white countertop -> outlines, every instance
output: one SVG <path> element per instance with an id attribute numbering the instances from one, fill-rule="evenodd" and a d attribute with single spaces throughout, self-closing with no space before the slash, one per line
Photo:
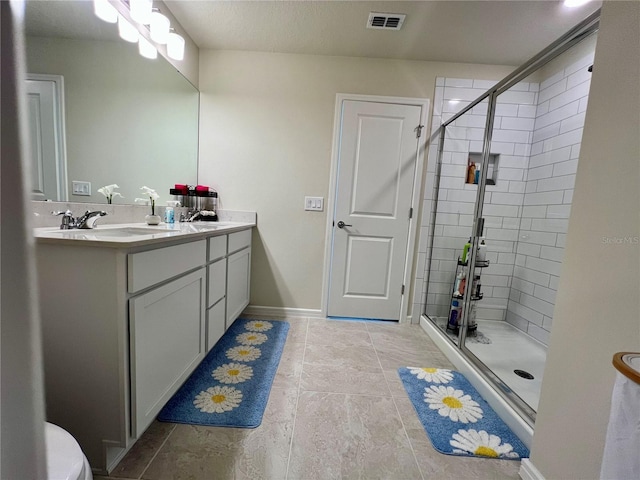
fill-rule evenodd
<path id="1" fill-rule="evenodd" d="M 231 233 L 254 227 L 256 222 L 177 222 L 173 224 L 162 223 L 154 226 L 143 223 L 113 224 L 99 225 L 92 229 L 76 229 L 62 230 L 58 227 L 33 228 L 34 235 L 38 244 L 51 244 L 121 248 L 126 248 L 165 243 L 174 243 L 193 240 Z"/>

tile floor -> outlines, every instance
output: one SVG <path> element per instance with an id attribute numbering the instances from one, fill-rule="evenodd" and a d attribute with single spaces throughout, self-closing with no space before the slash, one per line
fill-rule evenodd
<path id="1" fill-rule="evenodd" d="M 235 429 L 154 422 L 109 477 L 95 478 L 158 479 L 275 479 L 279 480 L 346 479 L 517 479 L 520 463 L 515 461 L 455 457 L 441 454 L 433 450 L 397 375 L 396 368 L 403 366 L 453 367 L 419 326 L 320 319 L 290 318 L 291 327 L 261 426 L 255 429 Z"/>

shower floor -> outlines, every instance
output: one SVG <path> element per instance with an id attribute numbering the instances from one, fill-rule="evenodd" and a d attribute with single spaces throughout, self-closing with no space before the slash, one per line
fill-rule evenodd
<path id="1" fill-rule="evenodd" d="M 466 341 L 467 348 L 524 401 L 533 409 L 537 411 L 547 351 L 546 346 L 504 321 L 478 320 L 478 331 L 491 341 L 491 344 Z M 521 370 L 533 375 L 534 379 L 528 380 L 515 374 L 513 370 Z M 442 321 L 437 324 L 442 327 Z"/>

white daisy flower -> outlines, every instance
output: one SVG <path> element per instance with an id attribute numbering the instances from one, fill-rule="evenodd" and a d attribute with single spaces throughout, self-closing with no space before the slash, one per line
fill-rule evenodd
<path id="1" fill-rule="evenodd" d="M 453 434 L 450 445 L 456 448 L 452 452 L 462 454 L 471 454 L 495 458 L 519 458 L 518 454 L 513 451 L 513 447 L 507 443 L 502 443 L 500 437 L 490 434 L 483 430 L 477 431 L 473 429 L 467 430 L 460 429 L 457 434 Z"/>
<path id="2" fill-rule="evenodd" d="M 221 383 L 232 384 L 240 383 L 250 379 L 253 375 L 253 368 L 247 365 L 236 363 L 222 364 L 212 372 L 212 376 Z"/>
<path id="3" fill-rule="evenodd" d="M 259 345 L 265 342 L 269 338 L 265 334 L 254 332 L 247 332 L 236 336 L 236 341 L 241 344 L 246 345 Z"/>
<path id="4" fill-rule="evenodd" d="M 424 368 L 408 367 L 411 374 L 416 375 L 418 379 L 426 380 L 426 381 L 438 384 L 441 383 L 445 384 L 450 382 L 454 378 L 451 370 L 444 369 L 430 368 Z"/>
<path id="5" fill-rule="evenodd" d="M 451 387 L 437 386 L 430 386 L 429 388 L 425 388 L 424 401 L 429 404 L 430 409 L 437 410 L 441 416 L 448 417 L 454 422 L 469 423 L 475 423 L 479 419 L 483 417 L 483 412 L 478 403 L 472 400 L 470 396 L 462 391 Z"/>
<path id="6" fill-rule="evenodd" d="M 258 320 L 260 321 L 252 321 L 248 322 L 245 326 L 245 329 L 255 332 L 262 332 L 267 331 L 273 328 L 273 324 L 267 321 L 262 321 Z"/>
<path id="7" fill-rule="evenodd" d="M 242 399 L 242 392 L 232 387 L 224 386 L 209 387 L 206 391 L 201 391 L 196 397 L 193 403 L 196 408 L 205 413 L 223 413 L 238 407 Z"/>
<path id="8" fill-rule="evenodd" d="M 234 347 L 226 351 L 226 355 L 229 359 L 237 361 L 252 361 L 258 359 L 261 355 L 261 350 L 255 347 L 242 345 L 240 346 Z"/>

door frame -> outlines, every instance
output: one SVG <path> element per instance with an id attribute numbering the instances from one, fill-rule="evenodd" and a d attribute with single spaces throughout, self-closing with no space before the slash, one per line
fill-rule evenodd
<path id="1" fill-rule="evenodd" d="M 326 317 L 328 311 L 330 274 L 332 251 L 332 238 L 334 231 L 334 219 L 340 140 L 342 109 L 343 102 L 348 100 L 366 102 L 410 105 L 421 107 L 420 124 L 424 127 L 418 142 L 416 165 L 414 176 L 411 206 L 413 210 L 413 215 L 409 223 L 409 232 L 404 267 L 403 283 L 405 287 L 405 292 L 402 296 L 399 323 L 412 321 L 406 313 L 413 284 L 411 280 L 412 268 L 414 261 L 414 251 L 416 243 L 420 197 L 425 164 L 425 153 L 428 135 L 427 122 L 430 100 L 426 98 L 398 97 L 337 93 L 336 97 L 332 146 L 329 192 L 327 200 L 327 209 L 325 239 L 325 248 L 323 272 L 321 316 Z"/>
<path id="2" fill-rule="evenodd" d="M 27 73 L 25 79 L 35 81 L 46 81 L 53 82 L 54 86 L 54 97 L 55 106 L 54 117 L 56 137 L 56 148 L 57 152 L 56 165 L 57 176 L 56 180 L 59 198 L 53 201 L 68 201 L 68 181 L 67 160 L 66 137 L 66 125 L 65 121 L 66 117 L 65 109 L 64 84 L 64 77 L 61 75 Z"/>

